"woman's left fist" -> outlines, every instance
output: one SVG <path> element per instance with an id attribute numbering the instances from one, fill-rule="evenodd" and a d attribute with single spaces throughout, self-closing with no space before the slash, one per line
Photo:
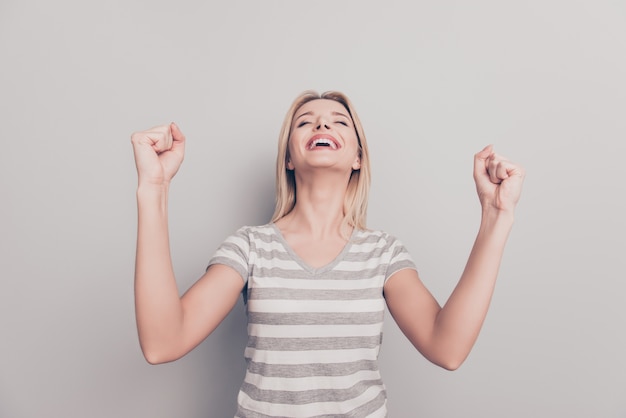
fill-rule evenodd
<path id="1" fill-rule="evenodd" d="M 479 198 L 483 209 L 493 208 L 502 211 L 508 211 L 513 212 L 520 198 L 522 186 L 525 175 L 524 168 L 493 152 L 493 146 L 489 145 L 474 156 L 474 178 L 476 185 Z"/>

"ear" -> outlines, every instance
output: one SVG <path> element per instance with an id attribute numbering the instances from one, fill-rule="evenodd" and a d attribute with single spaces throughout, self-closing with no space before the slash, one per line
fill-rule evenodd
<path id="1" fill-rule="evenodd" d="M 295 168 L 289 157 L 287 160 L 287 161 L 286 165 L 288 170 L 289 170 L 293 171 Z"/>
<path id="2" fill-rule="evenodd" d="M 357 156 L 352 166 L 352 169 L 355 170 L 360 170 L 361 166 L 360 156 Z"/>

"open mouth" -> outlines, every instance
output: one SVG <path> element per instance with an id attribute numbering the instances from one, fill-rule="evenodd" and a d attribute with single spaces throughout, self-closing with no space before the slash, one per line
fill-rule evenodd
<path id="1" fill-rule="evenodd" d="M 329 136 L 315 136 L 311 138 L 307 144 L 306 148 L 309 150 L 325 148 L 333 150 L 337 150 L 339 147 L 339 145 L 335 139 Z"/>

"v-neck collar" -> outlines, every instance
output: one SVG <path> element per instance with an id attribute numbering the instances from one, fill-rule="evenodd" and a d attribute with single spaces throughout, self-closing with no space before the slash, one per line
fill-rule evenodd
<path id="1" fill-rule="evenodd" d="M 314 275 L 326 272 L 333 269 L 338 263 L 342 261 L 345 256 L 349 251 L 357 232 L 357 228 L 354 228 L 348 241 L 344 246 L 341 252 L 331 261 L 327 264 L 318 268 L 314 268 L 304 261 L 293 249 L 289 244 L 276 224 L 272 222 L 270 225 L 273 229 L 277 236 L 278 240 L 295 262 L 299 264 L 304 270 Z"/>

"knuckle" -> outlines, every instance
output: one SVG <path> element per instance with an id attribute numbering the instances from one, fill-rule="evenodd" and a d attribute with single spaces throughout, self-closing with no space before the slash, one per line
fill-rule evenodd
<path id="1" fill-rule="evenodd" d="M 130 138 L 132 143 L 136 143 L 140 140 L 143 135 L 143 132 L 139 131 L 138 131 L 131 133 L 131 138 Z"/>

